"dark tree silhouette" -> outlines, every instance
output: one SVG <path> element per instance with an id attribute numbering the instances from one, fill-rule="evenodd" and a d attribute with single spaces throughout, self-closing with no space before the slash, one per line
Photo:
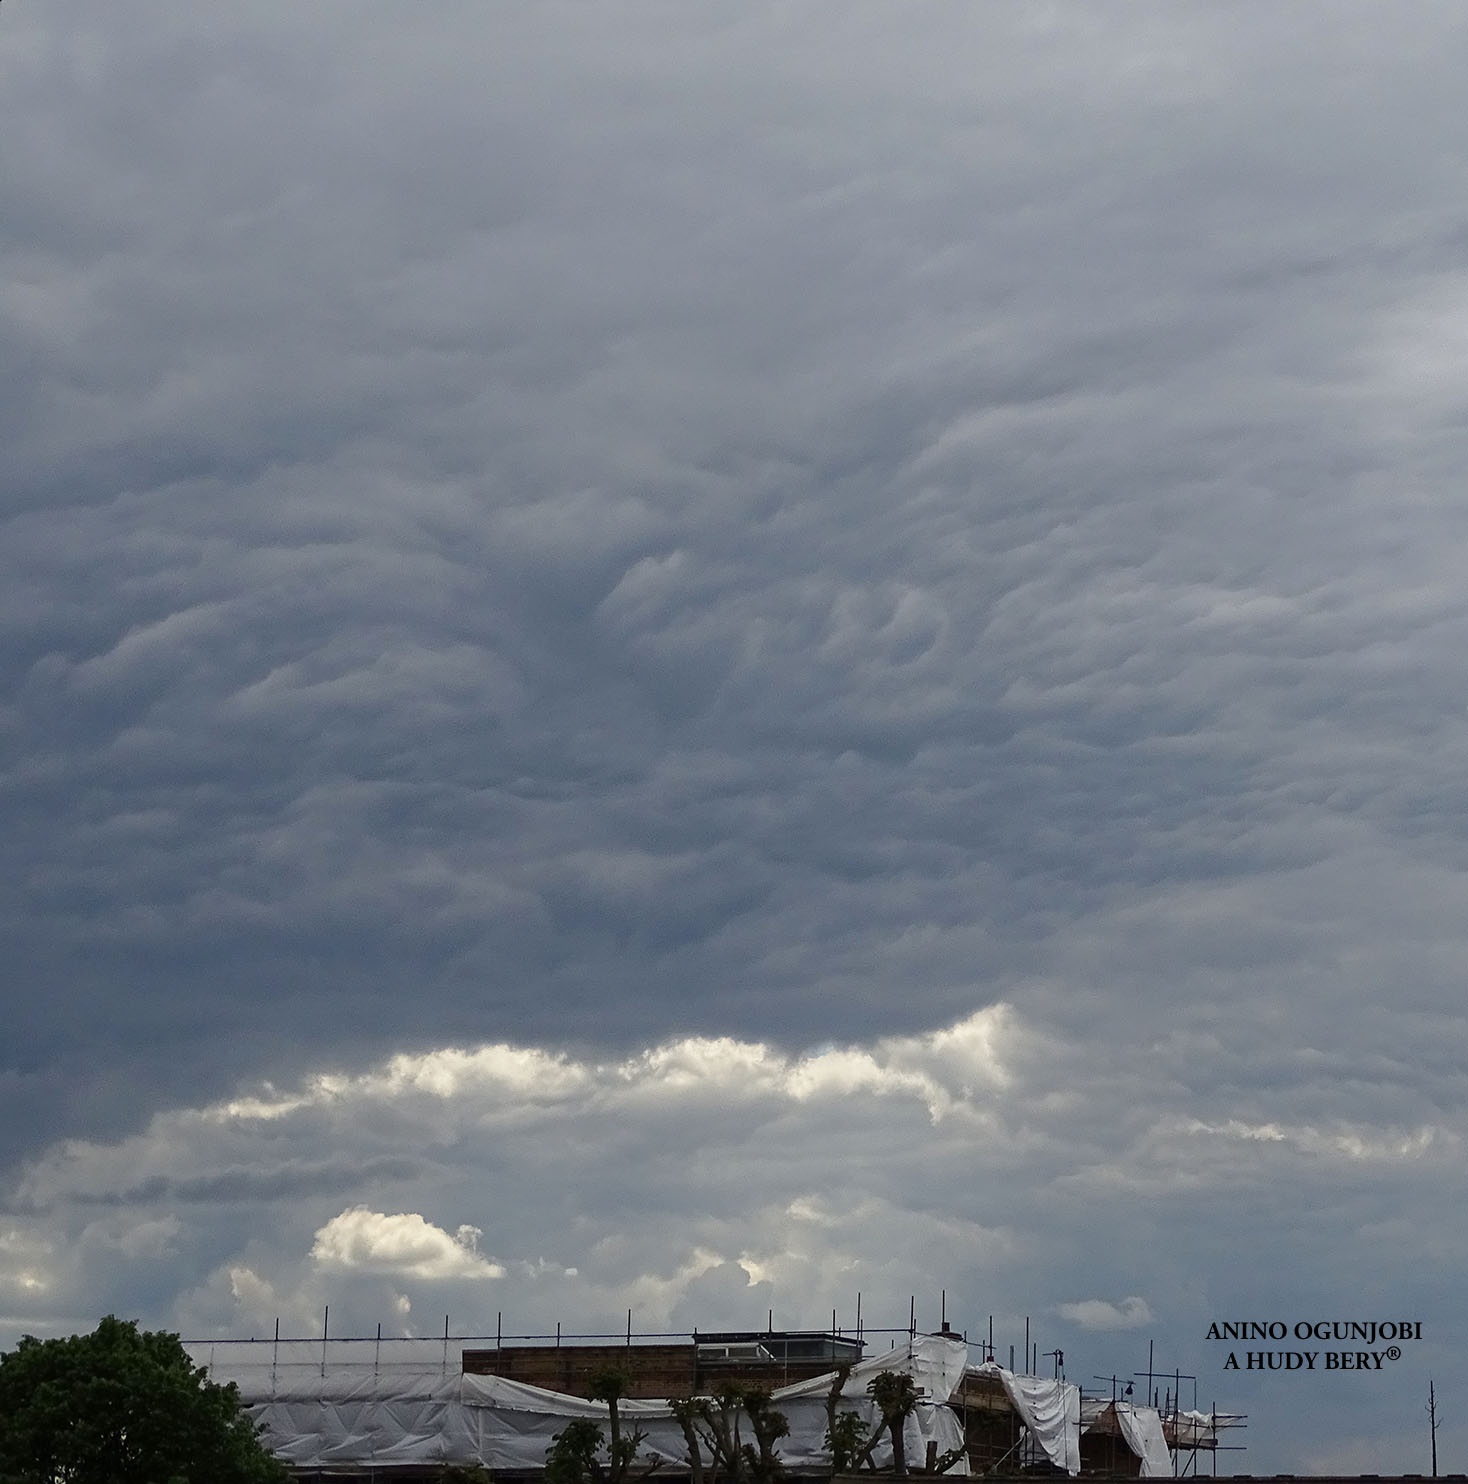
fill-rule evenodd
<path id="1" fill-rule="evenodd" d="M 258 1441 L 257 1429 L 240 1407 L 237 1387 L 212 1383 L 203 1368 L 195 1366 L 175 1334 L 139 1331 L 136 1323 L 107 1316 L 92 1334 L 41 1341 L 29 1335 L 0 1359 L 0 1479 L 25 1484 L 160 1484 L 273 1484 L 289 1475 Z"/>
<path id="2" fill-rule="evenodd" d="M 904 1373 L 885 1371 L 877 1375 L 869 1384 L 867 1390 L 877 1404 L 881 1417 L 881 1422 L 891 1436 L 894 1474 L 899 1477 L 907 1475 L 904 1429 L 906 1420 L 914 1410 L 920 1397 L 913 1377 Z"/>

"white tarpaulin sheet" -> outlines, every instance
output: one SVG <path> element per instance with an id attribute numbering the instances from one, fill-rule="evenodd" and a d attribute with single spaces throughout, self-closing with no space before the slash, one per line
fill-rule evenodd
<path id="1" fill-rule="evenodd" d="M 251 1418 L 264 1425 L 263 1442 L 277 1455 L 295 1466 L 316 1468 L 434 1463 L 485 1463 L 491 1470 L 532 1471 L 542 1469 L 554 1436 L 573 1418 L 590 1418 L 606 1428 L 607 1406 L 495 1376 L 465 1375 L 441 1362 L 430 1346 L 408 1363 L 329 1364 L 315 1359 L 307 1347 L 190 1346 L 195 1362 L 208 1366 L 215 1381 L 236 1383 Z M 879 1414 L 865 1387 L 882 1370 L 907 1372 L 927 1394 L 903 1430 L 909 1464 L 920 1468 L 930 1441 L 942 1452 L 963 1446 L 962 1428 L 946 1401 L 962 1375 L 966 1346 L 944 1337 L 917 1336 L 910 1343 L 855 1365 L 841 1392 L 841 1410 L 855 1410 L 872 1426 Z M 776 1450 L 787 1469 L 827 1472 L 830 1458 L 823 1445 L 827 1422 L 825 1404 L 833 1374 L 774 1392 L 775 1405 L 789 1419 L 790 1433 Z M 647 1433 L 638 1457 L 686 1468 L 687 1443 L 667 1401 L 625 1400 L 618 1405 L 627 1426 Z M 890 1444 L 884 1442 L 873 1454 L 877 1467 L 891 1465 Z M 949 1473 L 965 1476 L 968 1461 L 961 1456 Z M 741 1436 L 753 1441 L 746 1421 Z"/>
<path id="2" fill-rule="evenodd" d="M 884 1370 L 910 1374 L 923 1397 L 904 1425 L 904 1453 L 910 1468 L 922 1468 L 929 1442 L 936 1444 L 939 1455 L 963 1446 L 963 1428 L 947 1402 L 963 1378 L 969 1349 L 963 1340 L 939 1335 L 918 1335 L 890 1351 L 867 1358 L 853 1365 L 842 1389 L 838 1410 L 856 1411 L 874 1428 L 880 1413 L 865 1389 Z M 834 1372 L 789 1386 L 773 1393 L 777 1407 L 791 1417 L 794 1432 L 793 1406 L 818 1405 L 820 1421 L 817 1442 L 824 1438 L 826 1423 L 825 1400 L 831 1388 Z M 885 1440 L 873 1451 L 873 1463 L 879 1468 L 891 1466 L 891 1447 Z M 950 1476 L 965 1476 L 969 1473 L 967 1457 L 962 1456 L 947 1470 Z M 830 1457 L 820 1451 L 814 1462 Z"/>
<path id="3" fill-rule="evenodd" d="M 1105 1399 L 1087 1398 L 1083 1396 L 1081 1401 L 1080 1428 L 1083 1434 L 1089 1431 L 1106 1411 L 1110 1408 L 1111 1403 Z"/>
<path id="4" fill-rule="evenodd" d="M 1132 1453 L 1141 1459 L 1141 1477 L 1171 1477 L 1174 1472 L 1173 1460 L 1166 1443 L 1158 1410 L 1150 1407 L 1139 1407 L 1124 1401 L 1117 1401 L 1115 1408 L 1123 1437 Z"/>
<path id="5" fill-rule="evenodd" d="M 1215 1417 L 1196 1411 L 1185 1411 L 1176 1417 L 1174 1424 L 1177 1446 L 1209 1446 L 1217 1443 L 1218 1428 Z"/>
<path id="6" fill-rule="evenodd" d="M 1070 1475 L 1078 1475 L 1080 1467 L 1080 1390 L 1069 1382 L 1015 1374 L 991 1361 L 972 1369 L 972 1374 L 997 1376 L 1035 1446 L 1050 1462 Z"/>

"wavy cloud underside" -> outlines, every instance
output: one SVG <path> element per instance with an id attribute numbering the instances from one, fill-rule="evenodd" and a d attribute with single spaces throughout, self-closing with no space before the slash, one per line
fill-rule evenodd
<path id="1" fill-rule="evenodd" d="M 1140 4 L 1122 10 L 715 0 L 701 7 L 213 6 L 0 5 L 0 134 L 7 142 L 0 315 L 0 1336 L 89 1322 L 110 1306 L 200 1331 L 342 1323 L 601 1326 L 829 1319 L 832 1306 L 904 1324 L 913 1292 L 1022 1337 L 1024 1315 L 1128 1369 L 1144 1337 L 1204 1379 L 1223 1374 L 1199 1339 L 1211 1320 L 1375 1306 L 1468 1330 L 1460 1232 L 1468 930 L 1468 515 L 1465 14 L 1446 0 L 1405 7 Z M 1333 1388 L 1289 1413 L 1255 1381 L 1250 1471 L 1379 1459 L 1433 1364 L 1463 1370 L 1450 1345 L 1378 1379 L 1373 1414 L 1339 1417 Z"/>

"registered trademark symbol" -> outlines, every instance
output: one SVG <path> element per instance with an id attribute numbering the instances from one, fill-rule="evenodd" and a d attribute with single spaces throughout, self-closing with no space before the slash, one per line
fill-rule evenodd
<path id="1" fill-rule="evenodd" d="M 1386 1351 L 1386 1357 L 1392 1361 L 1400 1360 L 1402 1352 L 1399 1347 L 1392 1345 Z"/>

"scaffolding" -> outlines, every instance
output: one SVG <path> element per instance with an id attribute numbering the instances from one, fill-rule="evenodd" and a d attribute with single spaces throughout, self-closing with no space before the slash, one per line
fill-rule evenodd
<path id="1" fill-rule="evenodd" d="M 860 1362 L 872 1342 L 883 1346 L 918 1339 L 916 1297 L 911 1297 L 907 1326 L 880 1327 L 865 1325 L 858 1294 L 854 1325 L 844 1326 L 833 1309 L 829 1330 L 777 1330 L 771 1309 L 762 1328 L 736 1331 L 638 1331 L 631 1309 L 618 1332 L 571 1332 L 558 1322 L 553 1331 L 507 1332 L 501 1310 L 493 1334 L 454 1333 L 448 1315 L 439 1336 L 402 1336 L 330 1334 L 330 1310 L 323 1310 L 320 1336 L 282 1338 L 278 1320 L 270 1337 L 185 1342 L 195 1361 L 221 1380 L 251 1379 L 247 1390 L 256 1397 L 352 1379 L 377 1383 L 386 1375 L 495 1378 L 570 1398 L 588 1399 L 596 1374 L 610 1367 L 623 1372 L 631 1400 L 711 1394 L 722 1386 L 755 1386 L 779 1391 Z M 1073 1389 L 1078 1395 L 1078 1470 L 1082 1475 L 1155 1476 L 1170 1471 L 1175 1478 L 1218 1473 L 1217 1453 L 1241 1447 L 1221 1440 L 1247 1424 L 1244 1413 L 1199 1410 L 1195 1375 L 1158 1369 L 1150 1343 L 1146 1371 L 1092 1378 L 1100 1387 L 1080 1387 L 1066 1381 L 1064 1350 L 1044 1348 L 1026 1316 L 1022 1344 L 996 1344 L 993 1315 L 978 1340 L 948 1324 L 945 1291 L 933 1340 L 962 1342 L 970 1359 L 945 1401 L 959 1421 L 969 1473 L 995 1476 L 1056 1471 L 1055 1460 L 1036 1447 L 1034 1428 L 1025 1426 L 1013 1390 L 1016 1378 Z M 1191 1383 L 1191 1407 L 1182 1407 L 1183 1382 Z M 1157 1414 L 1158 1436 L 1151 1435 L 1149 1412 Z"/>

